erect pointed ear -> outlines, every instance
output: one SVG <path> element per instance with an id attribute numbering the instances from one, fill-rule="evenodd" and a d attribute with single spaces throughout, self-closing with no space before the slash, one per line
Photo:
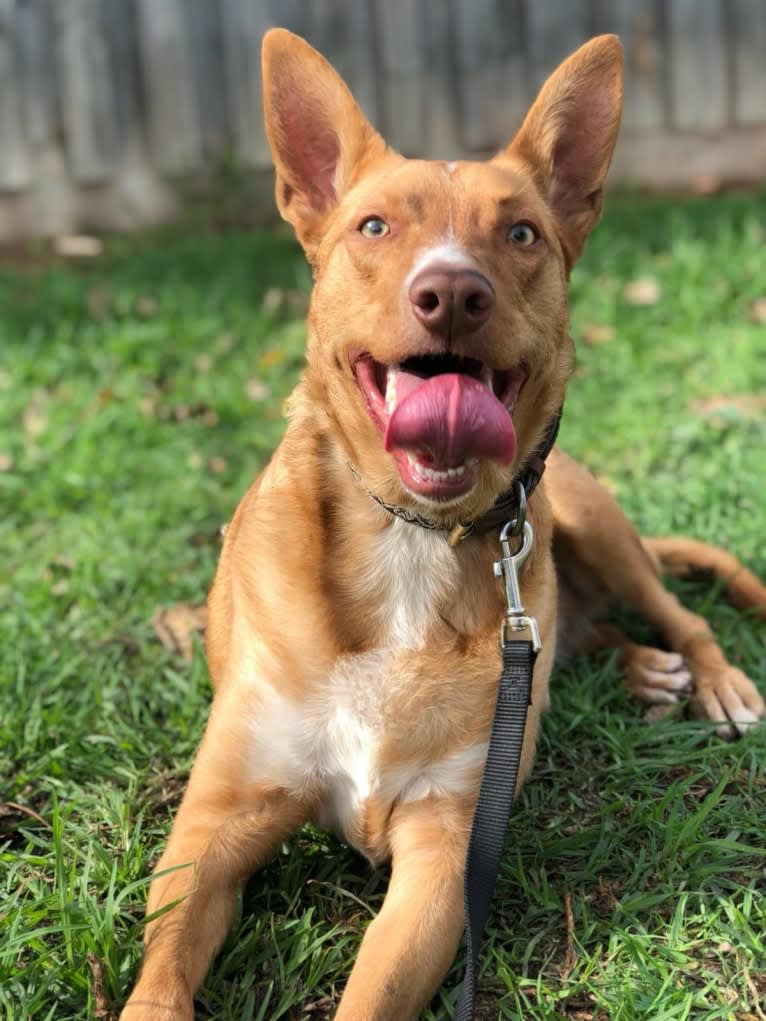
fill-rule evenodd
<path id="1" fill-rule="evenodd" d="M 383 152 L 386 144 L 365 118 L 344 82 L 327 61 L 303 39 L 284 29 L 272 29 L 265 34 L 262 49 L 263 85 L 266 130 L 276 169 L 276 199 L 281 215 L 292 224 L 310 259 L 320 239 L 326 218 L 367 160 Z"/>
<path id="2" fill-rule="evenodd" d="M 603 35 L 590 40 L 559 66 L 545 83 L 513 141 L 498 159 L 507 154 L 519 157 L 527 164 L 547 198 L 560 225 L 562 239 L 570 265 L 578 258 L 588 234 L 597 221 L 602 203 L 602 190 L 616 140 L 621 115 L 623 54 L 621 43 L 616 35 Z"/>

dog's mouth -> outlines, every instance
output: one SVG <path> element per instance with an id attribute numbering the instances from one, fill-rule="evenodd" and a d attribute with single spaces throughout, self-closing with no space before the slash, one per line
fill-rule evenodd
<path id="1" fill-rule="evenodd" d="M 448 354 L 414 356 L 399 363 L 383 364 L 368 354 L 360 354 L 351 360 L 357 382 L 365 398 L 370 415 L 383 434 L 385 449 L 392 453 L 404 486 L 418 496 L 439 501 L 447 501 L 466 495 L 476 484 L 479 463 L 482 458 L 506 465 L 512 462 L 517 448 L 512 413 L 527 376 L 527 369 L 522 365 L 508 369 L 492 369 L 480 360 Z"/>

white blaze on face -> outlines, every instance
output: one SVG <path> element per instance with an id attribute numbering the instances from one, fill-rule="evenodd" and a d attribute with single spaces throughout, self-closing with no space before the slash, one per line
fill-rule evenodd
<path id="1" fill-rule="evenodd" d="M 460 245 L 454 242 L 447 241 L 420 251 L 411 269 L 404 282 L 405 293 L 408 294 L 412 283 L 419 274 L 430 269 L 434 269 L 446 266 L 457 271 L 470 271 L 483 273 L 482 268 L 469 252 Z"/>

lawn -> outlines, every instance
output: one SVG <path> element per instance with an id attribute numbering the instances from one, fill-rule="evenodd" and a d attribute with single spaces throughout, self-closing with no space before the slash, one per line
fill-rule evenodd
<path id="1" fill-rule="evenodd" d="M 0 1016 L 11 1021 L 111 1018 L 126 996 L 138 962 L 148 875 L 164 841 L 208 711 L 210 693 L 202 648 L 189 664 L 160 645 L 151 620 L 158 607 L 205 597 L 219 549 L 218 530 L 281 435 L 283 401 L 301 368 L 307 270 L 286 234 L 174 233 L 109 241 L 103 257 L 83 265 L 56 263 L 41 249 L 0 268 L 0 867 Z M 622 692 L 614 660 L 606 657 L 557 673 L 534 776 L 513 818 L 483 964 L 483 1018 L 763 1021 L 766 996 L 766 726 L 729 745 L 682 717 L 648 725 Z M 631 517 L 646 533 L 688 533 L 729 547 L 765 576 L 766 194 L 669 201 L 614 198 L 572 281 L 573 327 L 580 355 L 562 430 L 562 444 L 614 488 Z M 327 1018 L 342 989 L 357 943 L 385 893 L 386 877 L 324 833 L 306 829 L 247 888 L 236 925 L 198 997 L 198 1016 L 234 1021 Z M 684 583 L 682 597 L 712 620 L 730 658 L 766 685 L 766 628 L 731 609 L 716 590 Z M 428 1018 L 448 1018 L 449 992 L 441 993 Z M 565 904 L 572 905 L 568 947 Z"/>

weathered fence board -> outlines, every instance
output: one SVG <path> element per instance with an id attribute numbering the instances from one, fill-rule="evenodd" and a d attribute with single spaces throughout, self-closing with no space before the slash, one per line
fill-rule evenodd
<path id="1" fill-rule="evenodd" d="M 21 115 L 14 43 L 14 23 L 12 17 L 12 0 L 0 0 L 0 140 L 0 187 L 12 190 L 23 188 L 28 182 L 27 153 L 21 125 Z"/>
<path id="2" fill-rule="evenodd" d="M 460 90 L 462 137 L 467 148 L 474 151 L 496 149 L 509 140 L 512 133 L 519 126 L 532 98 L 526 55 L 526 14 L 523 0 L 476 0 L 470 5 L 459 4 L 457 11 L 458 67 L 463 84 Z"/>
<path id="3" fill-rule="evenodd" d="M 425 122 L 422 138 L 421 155 L 432 158 L 451 159 L 466 151 L 466 146 L 461 138 L 460 127 L 458 83 L 460 79 L 456 68 L 455 53 L 458 48 L 452 4 L 446 3 L 440 5 L 430 4 L 426 6 L 423 36 L 421 44 L 424 68 L 423 86 L 425 94 L 424 110 Z"/>
<path id="4" fill-rule="evenodd" d="M 87 226 L 139 226 L 173 214 L 180 200 L 179 178 L 215 184 L 220 169 L 248 172 L 271 166 L 263 125 L 260 44 L 267 27 L 280 24 L 305 36 L 340 69 L 367 114 L 395 147 L 407 154 L 451 158 L 491 152 L 510 139 L 540 84 L 556 63 L 592 34 L 618 32 L 627 51 L 623 130 L 613 176 L 656 185 L 688 186 L 698 180 L 755 179 L 766 175 L 766 0 L 549 0 L 0 0 L 0 239 Z"/>
<path id="5" fill-rule="evenodd" d="M 254 4 L 248 0 L 222 0 L 224 70 L 230 115 L 232 120 L 236 154 L 242 162 L 251 166 L 263 165 L 270 158 L 264 130 L 261 107 L 260 39 L 272 22 L 265 4 Z"/>
<path id="6" fill-rule="evenodd" d="M 746 125 L 763 125 L 766 118 L 766 0 L 733 0 L 731 10 L 734 14 L 732 26 L 734 43 L 732 65 L 734 80 L 734 116 L 739 123 Z"/>
<path id="7" fill-rule="evenodd" d="M 708 131 L 724 127 L 727 117 L 727 72 L 723 12 L 721 0 L 669 0 L 669 20 L 670 52 L 669 63 L 671 90 L 670 94 L 673 124 L 678 128 Z"/>
<path id="8" fill-rule="evenodd" d="M 405 155 L 416 155 L 423 152 L 423 139 L 426 116 L 426 85 L 423 56 L 425 28 L 425 5 L 417 0 L 376 0 L 380 51 L 380 65 L 382 100 L 382 115 L 379 119 L 380 126 L 386 134 Z"/>
<path id="9" fill-rule="evenodd" d="M 625 49 L 625 94 L 623 118 L 623 128 L 628 131 L 651 131 L 660 129 L 666 125 L 668 111 L 663 100 L 664 80 L 668 57 L 665 42 L 658 19 L 658 8 L 655 0 L 617 0 L 608 6 L 611 13 L 610 24 L 604 30 L 616 32 L 621 38 Z"/>
<path id="10" fill-rule="evenodd" d="M 99 0 L 60 0 L 53 9 L 63 125 L 67 142 L 67 153 L 73 177 L 80 184 L 91 185 L 106 182 L 114 171 L 117 155 L 116 112 L 114 98 L 114 85 L 108 58 Z"/>
<path id="11" fill-rule="evenodd" d="M 525 0 L 528 49 L 532 82 L 535 90 L 541 86 L 553 67 L 567 56 L 590 36 L 588 18 L 590 5 L 588 0 L 569 0 L 565 8 L 559 0 Z"/>
<path id="12" fill-rule="evenodd" d="M 182 0 L 138 0 L 139 26 L 145 79 L 147 84 L 149 128 L 152 145 L 159 168 L 170 174 L 184 174 L 198 168 L 202 161 L 202 135 L 195 90 L 193 84 L 187 9 Z"/>

